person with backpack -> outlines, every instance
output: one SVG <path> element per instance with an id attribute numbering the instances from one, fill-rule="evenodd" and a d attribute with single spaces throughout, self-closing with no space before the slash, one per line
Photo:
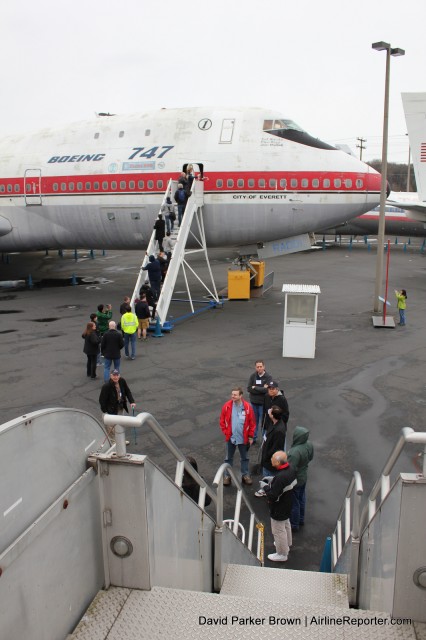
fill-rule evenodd
<path id="1" fill-rule="evenodd" d="M 169 196 L 167 196 L 166 201 L 162 208 L 162 212 L 164 215 L 166 226 L 167 233 L 170 234 L 174 229 L 174 223 L 176 219 L 176 215 L 174 210 L 174 206 Z"/>
<path id="2" fill-rule="evenodd" d="M 188 198 L 187 194 L 182 183 L 178 183 L 178 188 L 175 193 L 174 198 L 178 206 L 178 227 L 180 227 Z"/>

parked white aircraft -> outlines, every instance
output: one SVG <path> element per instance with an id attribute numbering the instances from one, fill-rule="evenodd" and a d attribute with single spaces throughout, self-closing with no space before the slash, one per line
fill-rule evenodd
<path id="1" fill-rule="evenodd" d="M 62 130 L 46 129 L 29 136 L 11 136 L 0 141 L 0 251 L 20 251 L 50 248 L 128 249 L 146 247 L 169 179 L 176 179 L 188 161 L 194 164 L 204 184 L 204 224 L 208 246 L 245 245 L 290 237 L 330 227 L 370 210 L 379 202 L 380 174 L 355 158 L 311 136 L 293 122 L 272 111 L 259 108 L 189 108 L 185 109 L 166 109 L 125 117 L 99 117 L 91 121 L 72 125 Z"/>
<path id="2" fill-rule="evenodd" d="M 409 193 L 391 193 L 387 202 L 392 205 L 400 207 L 409 212 L 411 218 L 419 221 L 426 222 L 426 93 L 401 93 L 402 97 L 413 164 L 417 188 L 417 194 Z"/>
<path id="3" fill-rule="evenodd" d="M 400 208 L 388 203 L 385 208 L 385 234 L 387 239 L 391 236 L 422 237 L 426 237 L 426 221 L 414 219 L 411 215 Z M 337 226 L 331 229 L 327 229 L 324 233 L 328 234 L 362 236 L 365 235 L 378 235 L 379 213 L 379 207 L 375 207 L 374 209 L 354 219 Z"/>

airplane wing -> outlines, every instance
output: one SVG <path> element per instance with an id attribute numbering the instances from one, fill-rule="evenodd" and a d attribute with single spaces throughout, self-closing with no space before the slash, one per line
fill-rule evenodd
<path id="1" fill-rule="evenodd" d="M 386 202 L 389 205 L 394 206 L 399 208 L 410 212 L 410 218 L 421 221 L 426 221 L 426 202 L 421 201 L 407 202 L 388 199 Z"/>

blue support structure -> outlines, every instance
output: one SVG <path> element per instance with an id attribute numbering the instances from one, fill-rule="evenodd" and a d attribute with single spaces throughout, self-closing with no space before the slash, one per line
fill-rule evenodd
<path id="1" fill-rule="evenodd" d="M 164 336 L 161 330 L 161 325 L 160 320 L 157 316 L 155 330 L 153 336 L 154 337 L 158 338 L 160 337 L 164 337 Z"/>
<path id="2" fill-rule="evenodd" d="M 78 259 L 78 252 L 76 248 L 74 251 L 74 260 L 77 261 Z"/>
<path id="3" fill-rule="evenodd" d="M 90 251 L 90 258 L 93 259 L 95 258 L 94 252 L 92 248 Z"/>
<path id="4" fill-rule="evenodd" d="M 29 289 L 33 289 L 33 282 L 31 274 L 28 277 L 28 279 L 27 284 Z"/>
<path id="5" fill-rule="evenodd" d="M 73 272 L 71 279 L 71 284 L 74 286 L 78 284 L 77 281 L 76 275 Z"/>

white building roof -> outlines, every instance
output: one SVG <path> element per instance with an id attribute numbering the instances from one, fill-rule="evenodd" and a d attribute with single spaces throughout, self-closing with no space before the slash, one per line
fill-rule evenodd
<path id="1" fill-rule="evenodd" d="M 319 285 L 292 284 L 283 284 L 282 288 L 282 292 L 287 293 L 298 293 L 317 294 L 321 293 Z"/>

